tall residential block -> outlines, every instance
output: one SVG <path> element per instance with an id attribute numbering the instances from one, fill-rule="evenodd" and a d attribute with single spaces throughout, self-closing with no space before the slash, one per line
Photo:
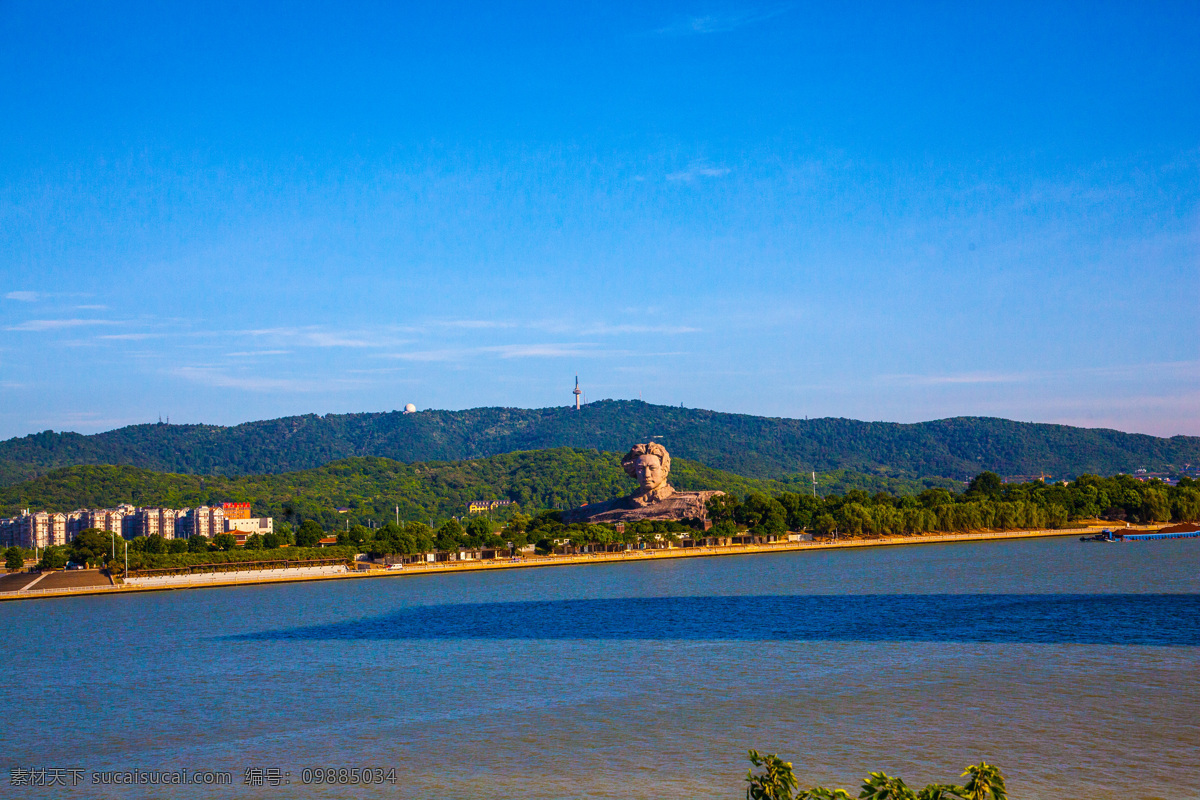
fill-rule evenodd
<path id="1" fill-rule="evenodd" d="M 225 524 L 224 508 L 218 507 L 199 506 L 191 510 L 184 519 L 180 521 L 182 525 L 181 532 L 186 531 L 185 537 L 198 536 L 203 536 L 210 539 L 214 536 L 224 532 Z"/>
<path id="2" fill-rule="evenodd" d="M 177 537 L 177 519 L 187 512 L 168 508 L 142 508 L 135 514 L 136 535 L 143 536 L 158 535 L 165 539 L 172 539 Z"/>

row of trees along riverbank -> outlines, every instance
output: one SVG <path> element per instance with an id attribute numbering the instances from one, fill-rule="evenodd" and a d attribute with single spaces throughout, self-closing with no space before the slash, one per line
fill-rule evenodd
<path id="1" fill-rule="evenodd" d="M 327 559 L 336 558 L 352 560 L 359 550 L 352 545 L 342 544 L 330 547 L 317 547 L 316 539 L 297 547 L 295 537 L 286 522 L 277 533 L 264 536 L 253 534 L 240 547 L 232 534 L 220 534 L 210 539 L 200 536 L 183 539 L 165 539 L 158 535 L 135 537 L 127 542 L 118 535 L 98 529 L 84 529 L 69 545 L 48 547 L 38 551 L 37 570 L 61 569 L 70 564 L 106 568 L 115 575 L 124 571 L 127 556 L 130 570 L 187 567 L 211 564 L 248 563 L 262 561 Z M 25 561 L 34 557 L 34 552 L 17 547 L 10 547 L 5 552 L 6 569 L 13 571 L 22 569 Z"/>
<path id="2" fill-rule="evenodd" d="M 805 529 L 822 534 L 836 531 L 841 535 L 886 534 L 911 534 L 997 529 L 1037 529 L 1063 527 L 1074 520 L 1102 518 L 1118 522 L 1145 523 L 1200 520 L 1200 482 L 1184 477 L 1175 487 L 1157 480 L 1141 481 L 1127 475 L 1104 477 L 1085 475 L 1067 484 L 1022 483 L 1005 485 L 995 473 L 984 472 L 973 478 L 965 492 L 955 493 L 943 488 L 931 488 L 916 495 L 869 494 L 855 489 L 839 496 L 818 497 L 785 491 L 772 498 L 762 494 L 716 497 L 710 505 L 710 517 L 725 533 L 738 525 L 763 534 Z"/>
<path id="3" fill-rule="evenodd" d="M 914 495 L 873 494 L 854 489 L 842 495 L 819 497 L 794 492 L 729 494 L 713 498 L 708 509 L 714 525 L 708 536 L 730 536 L 745 532 L 759 537 L 801 530 L 847 536 L 1056 528 L 1077 520 L 1104 517 L 1117 522 L 1148 523 L 1200 520 L 1200 483 L 1184 477 L 1177 486 L 1120 475 L 1112 477 L 1083 476 L 1068 484 L 1027 483 L 1004 485 L 994 473 L 983 472 L 961 494 L 935 487 Z M 620 544 L 660 546 L 699 534 L 697 522 L 643 522 L 618 531 L 611 525 L 563 524 L 558 510 L 542 510 L 528 515 L 519 506 L 506 508 L 499 520 L 480 515 L 462 523 L 452 518 L 433 526 L 421 521 L 391 522 L 379 527 L 347 524 L 333 533 L 316 519 L 279 523 L 275 534 L 251 536 L 241 547 L 226 533 L 213 539 L 165 540 L 155 535 L 130 540 L 130 569 L 140 569 L 277 559 L 279 548 L 288 547 L 288 558 L 347 556 L 365 552 L 375 557 L 486 547 L 520 547 L 533 543 L 542 553 L 565 541 L 575 546 Z M 91 530 L 67 547 L 47 548 L 41 564 L 55 569 L 69 562 L 105 564 L 112 554 L 111 534 Z M 318 540 L 336 534 L 336 548 L 317 548 Z M 9 552 L 10 567 L 27 554 L 14 547 Z"/>
<path id="4" fill-rule="evenodd" d="M 470 518 L 465 527 L 453 518 L 442 523 L 436 530 L 422 522 L 389 523 L 377 529 L 355 524 L 337 533 L 336 544 L 317 548 L 318 540 L 331 537 L 315 520 L 305 520 L 294 530 L 286 522 L 279 525 L 276 534 L 250 536 L 240 547 L 231 534 L 221 534 L 210 540 L 202 536 L 168 540 L 156 535 L 135 538 L 128 541 L 128 563 L 130 571 L 266 561 L 343 558 L 349 561 L 362 552 L 373 558 L 490 547 L 518 549 L 532 543 L 540 553 L 547 553 L 560 543 L 665 546 L 697 533 L 703 526 L 698 522 L 648 522 L 627 526 L 620 533 L 613 526 L 584 524 L 562 525 L 559 511 L 549 510 L 532 516 L 516 513 L 503 526 L 485 517 Z M 125 540 L 106 531 L 86 529 L 68 545 L 42 549 L 38 569 L 61 569 L 69 563 L 106 568 L 119 575 L 125 568 Z M 6 551 L 7 568 L 17 571 L 33 553 L 14 547 Z"/>

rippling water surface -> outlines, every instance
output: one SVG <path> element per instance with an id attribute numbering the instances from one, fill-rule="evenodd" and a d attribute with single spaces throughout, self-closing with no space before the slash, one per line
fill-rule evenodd
<path id="1" fill-rule="evenodd" d="M 1200 769 L 1200 540 L 1087 545 L 1069 538 L 945 544 L 189 591 L 0 604 L 0 628 L 6 647 L 0 751 L 5 767 L 230 770 L 233 790 L 94 788 L 45 791 L 4 787 L 10 796 L 162 797 L 736 798 L 742 796 L 746 748 L 779 752 L 794 763 L 803 783 L 827 783 L 855 790 L 864 773 L 881 768 L 914 783 L 954 779 L 964 765 L 986 759 L 1005 768 L 1013 798 L 1197 798 Z M 397 785 L 373 789 L 300 786 L 303 768 L 377 766 L 396 770 Z M 293 783 L 283 788 L 244 786 L 245 769 L 254 767 L 287 769 Z"/>

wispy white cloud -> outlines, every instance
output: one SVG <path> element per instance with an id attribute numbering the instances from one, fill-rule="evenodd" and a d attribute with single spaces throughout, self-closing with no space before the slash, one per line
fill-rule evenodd
<path id="1" fill-rule="evenodd" d="M 70 318 L 70 319 L 30 320 L 6 329 L 13 331 L 46 331 L 91 326 L 117 325 L 121 323 L 111 320 Z"/>
<path id="2" fill-rule="evenodd" d="M 596 354 L 593 344 L 579 343 L 581 344 L 541 344 L 507 345 L 482 348 L 483 352 L 496 354 L 503 358 L 555 357 L 583 356 Z"/>
<path id="3" fill-rule="evenodd" d="M 104 416 L 101 412 L 93 411 L 65 411 L 51 417 L 44 417 L 30 420 L 30 424 L 37 429 L 54 429 L 62 431 L 70 430 L 84 432 L 93 432 L 109 430 L 130 425 L 148 422 L 146 418 Z"/>
<path id="4" fill-rule="evenodd" d="M 627 334 L 646 333 L 679 334 L 700 332 L 700 328 L 683 325 L 653 324 L 611 324 L 603 322 L 590 323 L 570 318 L 546 318 L 540 319 L 506 320 L 488 319 L 456 320 L 432 320 L 396 328 L 417 338 L 436 332 L 460 330 L 469 332 L 474 331 L 524 329 L 541 331 L 559 335 L 611 336 Z M 641 317 L 653 316 L 657 313 L 640 309 L 630 315 Z"/>
<path id="5" fill-rule="evenodd" d="M 331 331 L 316 327 L 293 328 L 283 327 L 246 330 L 239 333 L 250 336 L 271 339 L 296 347 L 339 348 L 366 348 L 392 346 L 405 343 L 389 331 Z"/>
<path id="6" fill-rule="evenodd" d="M 170 374 L 198 384 L 220 388 L 240 389 L 245 391 L 269 393 L 274 392 L 305 393 L 323 392 L 353 388 L 361 385 L 361 381 L 321 378 L 317 379 L 295 378 L 278 378 L 255 375 L 231 375 L 218 368 L 202 366 L 186 366 L 171 370 Z"/>
<path id="7" fill-rule="evenodd" d="M 715 178 L 724 176 L 731 172 L 730 168 L 712 166 L 701 162 L 690 164 L 687 169 L 667 174 L 666 179 L 673 182 L 691 182 L 701 178 Z"/>
<path id="8" fill-rule="evenodd" d="M 100 340 L 123 341 L 141 341 L 156 338 L 161 338 L 168 335 L 164 333 L 140 332 L 142 333 L 106 334 L 95 337 Z"/>
<path id="9" fill-rule="evenodd" d="M 30 291 L 14 291 L 6 293 L 5 299 L 7 299 L 22 302 L 36 302 L 40 296 L 38 292 Z"/>
<path id="10" fill-rule="evenodd" d="M 435 333 L 462 331 L 478 331 L 508 329 L 527 327 L 537 327 L 536 323 L 525 320 L 481 319 L 427 319 L 404 325 L 399 325 L 390 329 L 394 332 L 417 336 L 427 335 Z"/>
<path id="11" fill-rule="evenodd" d="M 388 354 L 387 357 L 405 361 L 418 362 L 444 362 L 461 360 L 478 351 L 468 348 L 444 348 L 442 349 L 409 351 L 405 352 Z"/>
<path id="12" fill-rule="evenodd" d="M 999 373 L 973 372 L 969 373 L 933 375 L 904 374 L 888 375 L 879 376 L 877 380 L 883 383 L 909 385 L 993 384 L 1026 382 L 1033 377 L 1033 373 Z"/>
<path id="13" fill-rule="evenodd" d="M 380 345 L 380 343 L 366 337 L 324 332 L 313 332 L 306 335 L 307 342 L 315 347 L 326 348 L 332 347 L 353 348 L 366 348 Z"/>
<path id="14" fill-rule="evenodd" d="M 1102 414 L 1112 414 L 1116 412 L 1137 412 L 1141 414 L 1151 414 L 1159 410 L 1188 411 L 1192 417 L 1200 417 L 1200 391 L 1193 389 L 1182 391 L 1153 394 L 1138 392 L 1128 395 L 1106 394 L 1100 403 L 1097 398 L 1085 397 L 1042 396 L 1025 402 L 1045 414 L 1070 412 L 1081 413 L 1079 418 L 1086 418 L 1081 414 L 1082 410 L 1097 411 Z M 1000 409 L 1005 400 L 1001 398 L 993 402 L 993 408 Z"/>
<path id="15" fill-rule="evenodd" d="M 1143 380 L 1150 377 L 1163 378 L 1200 378 L 1200 360 L 1189 361 L 1151 362 L 1141 364 L 1117 365 L 1105 367 L 1087 368 L 1065 371 L 1061 374 L 1068 375 L 1081 374 L 1099 377 L 1121 378 L 1135 380 Z"/>
<path id="16" fill-rule="evenodd" d="M 88 305 L 79 305 L 75 306 L 75 309 L 80 310 L 107 310 L 109 306 L 101 304 L 92 304 Z"/>
<path id="17" fill-rule="evenodd" d="M 435 320 L 426 324 L 432 327 L 467 329 L 492 329 L 517 327 L 520 323 L 514 321 L 475 319 L 458 319 L 456 320 Z"/>
<path id="18" fill-rule="evenodd" d="M 398 367 L 384 367 L 361 369 L 347 369 L 346 374 L 359 374 L 372 375 L 379 374 L 394 375 L 403 371 L 404 367 L 396 366 Z M 401 382 L 415 382 L 416 379 L 407 379 Z"/>
<path id="19" fill-rule="evenodd" d="M 790 5 L 778 5 L 770 7 L 751 10 L 686 16 L 662 28 L 655 30 L 655 34 L 666 36 L 683 36 L 702 35 L 727 32 L 760 23 L 781 15 L 790 9 Z"/>
<path id="20" fill-rule="evenodd" d="M 421 362 L 446 362 L 459 361 L 474 357 L 492 356 L 504 359 L 530 358 L 590 357 L 625 355 L 632 351 L 599 350 L 597 343 L 536 343 L 470 347 L 444 348 L 391 353 L 387 357 L 406 361 Z"/>
<path id="21" fill-rule="evenodd" d="M 285 350 L 258 350 L 256 351 L 246 351 L 232 352 L 225 354 L 228 357 L 246 357 L 267 356 L 282 355 L 289 354 L 293 351 Z"/>
<path id="22" fill-rule="evenodd" d="M 602 323 L 581 328 L 580 332 L 586 335 L 614 335 L 644 333 L 653 333 L 673 335 L 702 332 L 700 328 L 690 326 L 674 325 L 651 325 L 629 324 L 612 325 Z"/>
<path id="23" fill-rule="evenodd" d="M 983 371 L 942 374 L 897 374 L 876 376 L 876 382 L 898 385 L 925 386 L 943 385 L 1000 384 L 1078 380 L 1090 378 L 1111 379 L 1122 381 L 1144 381 L 1150 379 L 1183 379 L 1200 378 L 1200 361 L 1178 361 L 1174 362 L 1156 362 L 1098 367 L 1084 367 L 1055 370 L 1035 370 L 1012 372 L 989 372 Z"/>

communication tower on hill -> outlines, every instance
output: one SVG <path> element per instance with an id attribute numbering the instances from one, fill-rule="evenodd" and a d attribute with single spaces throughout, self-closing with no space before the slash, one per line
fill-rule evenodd
<path id="1" fill-rule="evenodd" d="M 580 410 L 580 397 L 582 393 L 579 387 L 578 375 L 576 375 L 576 380 L 575 387 L 573 391 L 575 398 L 575 406 L 576 410 Z"/>

